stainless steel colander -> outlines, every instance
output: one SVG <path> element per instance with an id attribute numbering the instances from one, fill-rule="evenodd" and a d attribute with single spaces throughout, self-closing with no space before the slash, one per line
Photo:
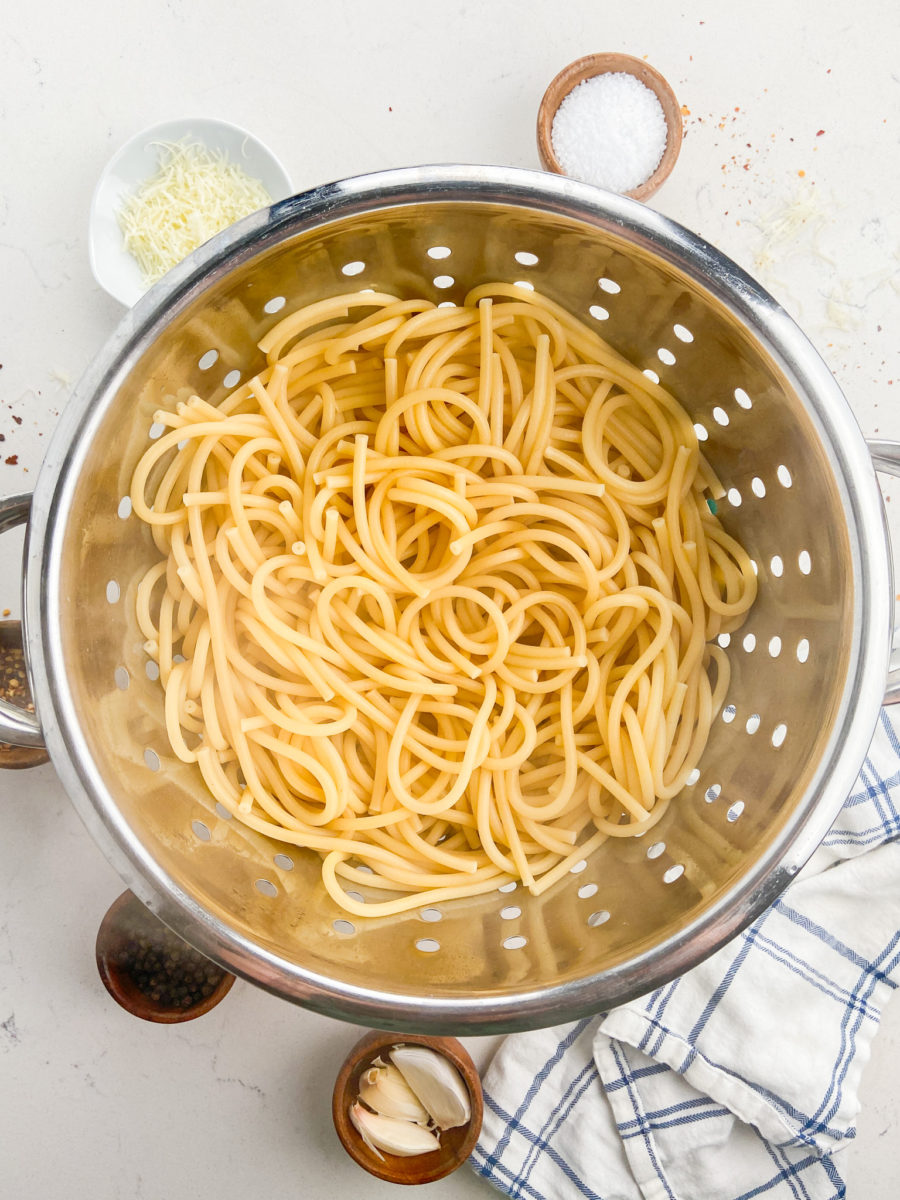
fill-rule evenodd
<path id="1" fill-rule="evenodd" d="M 891 635 L 892 585 L 882 502 L 869 452 L 836 384 L 806 339 L 770 297 L 714 249 L 642 205 L 558 177 L 502 168 L 440 167 L 388 172 L 319 188 L 249 218 L 204 246 L 137 304 L 86 374 L 61 419 L 33 496 L 25 554 L 25 635 L 40 727 L 1 706 L 0 738 L 23 743 L 45 739 L 63 783 L 87 825 L 127 882 L 164 920 L 224 966 L 286 998 L 338 1017 L 388 1028 L 454 1032 L 495 1032 L 554 1023 L 637 996 L 697 963 L 770 903 L 814 850 L 855 781 L 884 696 Z M 733 682 L 697 774 L 654 831 L 628 844 L 609 844 L 539 900 L 517 888 L 372 922 L 348 921 L 318 883 L 318 858 L 252 834 L 215 809 L 196 770 L 177 761 L 166 746 L 160 689 L 145 658 L 134 616 L 135 580 L 153 553 L 147 531 L 129 511 L 129 480 L 161 403 L 186 388 L 215 401 L 261 361 L 255 342 L 285 309 L 359 286 L 458 301 L 475 284 L 497 279 L 532 284 L 597 329 L 640 367 L 660 378 L 687 408 L 728 493 L 719 513 L 759 566 L 760 598 L 730 648 Z M 0 510 L 0 529 L 26 517 L 29 500 L 18 497 Z M 900 448 L 887 442 L 876 447 L 879 466 L 897 471 Z"/>

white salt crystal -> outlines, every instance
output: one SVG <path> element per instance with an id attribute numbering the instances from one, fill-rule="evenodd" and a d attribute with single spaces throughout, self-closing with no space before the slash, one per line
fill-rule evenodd
<path id="1" fill-rule="evenodd" d="M 564 172 L 571 177 L 620 193 L 634 190 L 647 180 L 659 164 L 666 146 L 667 128 L 663 110 L 655 94 L 631 74 L 623 72 L 611 72 L 589 78 L 574 88 L 559 106 L 551 130 L 553 149 Z"/>

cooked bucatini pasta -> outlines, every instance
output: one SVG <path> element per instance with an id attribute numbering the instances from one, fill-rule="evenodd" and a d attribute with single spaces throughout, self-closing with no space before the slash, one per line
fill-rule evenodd
<path id="1" fill-rule="evenodd" d="M 168 430 L 146 450 L 132 478 L 132 509 L 150 527 L 161 557 L 138 587 L 137 616 L 164 689 L 166 725 L 174 754 L 197 765 L 213 797 L 254 830 L 321 854 L 324 886 L 340 906 L 357 915 L 387 915 L 428 903 L 486 892 L 514 879 L 540 894 L 605 840 L 639 835 L 657 823 L 699 759 L 728 684 L 728 659 L 713 640 L 740 625 L 756 594 L 754 565 L 710 509 L 723 490 L 700 450 L 690 418 L 675 398 L 551 300 L 513 284 L 478 286 L 458 307 L 364 291 L 312 304 L 282 319 L 259 343 L 268 365 L 215 406 L 196 396 L 154 416 Z M 381 895 L 363 902 L 346 893 L 362 884 Z"/>

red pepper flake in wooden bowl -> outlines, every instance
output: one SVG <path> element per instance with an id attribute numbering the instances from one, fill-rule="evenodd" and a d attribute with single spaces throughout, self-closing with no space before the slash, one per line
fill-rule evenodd
<path id="1" fill-rule="evenodd" d="M 29 684 L 22 645 L 22 634 L 21 623 L 16 620 L 2 620 L 0 624 L 0 698 L 29 713 L 34 713 L 34 705 Z M 0 742 L 0 768 L 26 768 L 49 761 L 49 756 L 43 747 L 23 747 Z"/>

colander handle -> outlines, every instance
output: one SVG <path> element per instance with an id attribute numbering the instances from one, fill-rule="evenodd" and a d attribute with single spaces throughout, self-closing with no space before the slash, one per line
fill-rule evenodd
<path id="1" fill-rule="evenodd" d="M 881 440 L 868 440 L 867 445 L 874 467 L 878 471 L 900 478 L 900 442 Z M 900 702 L 900 648 L 892 650 L 884 699 L 886 705 Z"/>
<path id="2" fill-rule="evenodd" d="M 0 698 L 0 741 L 16 746 L 42 748 L 44 744 L 39 723 L 36 716 Z M 31 495 L 19 495 L 0 500 L 0 534 L 28 522 L 31 505 Z M 25 654 L 27 668 L 27 643 L 23 636 L 23 650 Z"/>

